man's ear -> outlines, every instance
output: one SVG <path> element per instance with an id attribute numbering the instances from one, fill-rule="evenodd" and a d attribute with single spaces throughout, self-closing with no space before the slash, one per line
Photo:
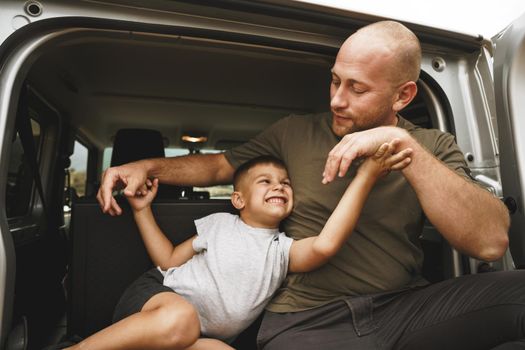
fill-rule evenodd
<path id="1" fill-rule="evenodd" d="M 232 205 L 238 210 L 242 210 L 243 209 L 245 205 L 243 197 L 241 192 L 236 191 L 232 193 L 231 198 Z"/>
<path id="2" fill-rule="evenodd" d="M 400 86 L 397 91 L 396 99 L 392 107 L 394 112 L 397 113 L 409 104 L 413 100 L 417 93 L 417 87 L 416 83 L 412 81 L 408 81 Z"/>

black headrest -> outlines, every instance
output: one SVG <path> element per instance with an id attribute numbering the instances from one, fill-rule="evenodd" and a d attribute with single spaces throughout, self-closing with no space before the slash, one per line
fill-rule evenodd
<path id="1" fill-rule="evenodd" d="M 120 129 L 115 136 L 111 161 L 111 166 L 117 166 L 134 161 L 151 158 L 165 157 L 163 139 L 161 134 L 158 130 L 144 129 Z"/>

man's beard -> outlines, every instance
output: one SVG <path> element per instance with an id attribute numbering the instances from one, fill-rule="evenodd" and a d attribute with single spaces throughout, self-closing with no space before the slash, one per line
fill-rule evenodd
<path id="1" fill-rule="evenodd" d="M 345 135 L 366 130 L 385 125 L 385 118 L 378 118 L 366 123 L 356 123 L 354 118 L 348 118 L 348 120 L 352 122 L 350 125 L 346 125 L 337 123 L 334 115 L 332 115 L 332 130 L 337 136 L 342 137 Z"/>
<path id="2" fill-rule="evenodd" d="M 339 124 L 336 122 L 335 115 L 342 115 L 346 117 L 348 116 L 343 113 L 338 113 L 332 110 L 332 130 L 336 135 L 341 137 L 345 135 L 357 132 L 363 131 L 382 126 L 391 125 L 388 123 L 390 116 L 390 109 L 383 106 L 372 113 L 360 118 L 356 118 L 353 116 L 349 116 L 348 118 L 352 123 L 348 126 Z M 355 121 L 362 121 L 359 123 Z"/>

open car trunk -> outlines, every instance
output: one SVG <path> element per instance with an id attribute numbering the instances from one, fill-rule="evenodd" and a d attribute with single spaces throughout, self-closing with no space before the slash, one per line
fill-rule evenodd
<path id="1" fill-rule="evenodd" d="M 28 75 L 28 81 L 38 91 L 45 91 L 46 98 L 57 103 L 64 114 L 70 116 L 72 125 L 98 148 L 109 147 L 118 128 L 150 127 L 160 129 L 170 147 L 184 147 L 180 137 L 187 133 L 201 134 L 209 137 L 203 148 L 224 149 L 247 140 L 284 115 L 292 113 L 308 113 L 326 110 L 328 105 L 329 70 L 334 57 L 324 54 L 181 36 L 156 35 L 145 33 L 102 31 L 77 32 L 72 39 L 50 49 L 37 60 Z"/>
<path id="2" fill-rule="evenodd" d="M 215 150 L 222 151 L 243 143 L 280 118 L 289 114 L 306 114 L 329 110 L 330 69 L 335 56 L 327 53 L 183 36 L 126 31 L 80 29 L 68 33 L 45 47 L 38 55 L 29 69 L 24 83 L 33 124 L 39 126 L 39 137 L 45 140 L 51 129 L 58 144 L 59 155 L 41 155 L 43 162 L 46 156 L 52 164 L 40 170 L 48 173 L 43 180 L 57 188 L 66 181 L 67 200 L 57 197 L 47 205 L 47 214 L 54 217 L 54 225 L 44 232 L 21 227 L 15 242 L 17 254 L 17 275 L 15 295 L 15 321 L 27 321 L 32 334 L 31 344 L 44 345 L 58 341 L 64 334 L 86 336 L 107 325 L 111 318 L 112 310 L 124 288 L 151 264 L 137 235 L 129 234 L 135 229 L 128 209 L 123 217 L 115 219 L 101 213 L 95 198 L 101 171 L 108 166 L 107 148 L 111 149 L 117 132 L 122 129 L 153 129 L 161 132 L 165 148 L 186 149 L 190 152 Z M 73 141 L 81 142 L 89 151 L 84 189 L 71 192 L 71 170 L 67 162 L 73 152 Z M 418 124 L 428 127 L 432 126 L 431 114 L 422 93 L 404 115 Z M 63 257 L 52 266 L 43 263 L 39 274 L 43 292 L 38 296 L 16 291 L 31 291 L 35 258 L 47 261 L 50 256 Z M 231 210 L 226 200 L 212 200 L 198 202 L 200 214 L 205 214 L 207 207 L 217 210 Z M 174 204 L 173 211 L 187 211 L 185 205 L 190 202 L 182 191 L 170 199 L 184 204 Z M 256 328 L 247 331 L 252 337 L 236 345 L 252 349 Z M 175 243 L 181 241 L 192 233 L 190 224 L 188 229 L 171 237 Z M 183 136 L 206 137 L 208 141 L 196 144 L 182 140 Z M 195 210 L 189 212 L 185 218 L 175 222 L 182 228 L 189 218 L 195 218 Z M 165 223 L 167 232 L 176 232 L 173 219 Z M 170 204 L 159 204 L 158 212 L 169 211 Z M 64 205 L 73 207 L 72 212 L 63 212 Z M 135 142 L 147 148 L 140 137 Z M 54 237 L 50 249 L 48 237 Z"/>

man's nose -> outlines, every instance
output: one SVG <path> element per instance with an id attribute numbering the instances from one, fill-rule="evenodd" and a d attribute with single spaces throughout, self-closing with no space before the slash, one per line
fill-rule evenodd
<path id="1" fill-rule="evenodd" d="M 348 100 L 346 90 L 343 85 L 340 85 L 335 92 L 332 97 L 330 103 L 331 108 L 334 110 L 343 109 L 347 107 L 348 107 Z"/>

